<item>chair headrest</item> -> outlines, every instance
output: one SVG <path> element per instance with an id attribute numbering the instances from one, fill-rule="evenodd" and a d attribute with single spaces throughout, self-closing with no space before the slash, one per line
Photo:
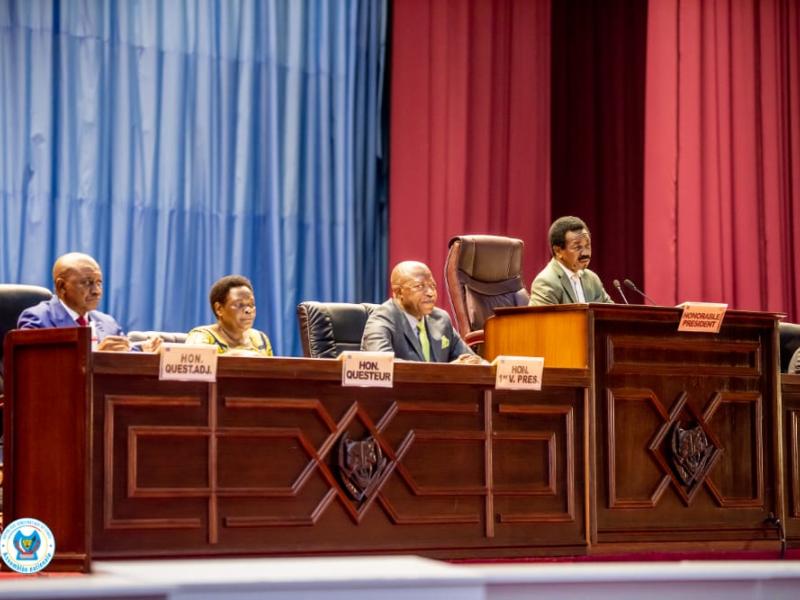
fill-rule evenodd
<path id="1" fill-rule="evenodd" d="M 327 303 L 312 301 L 300 302 L 297 308 L 297 313 L 304 355 L 313 358 L 335 358 L 344 350 L 358 350 L 366 321 L 378 305 L 367 303 Z"/>
<path id="2" fill-rule="evenodd" d="M 128 339 L 132 342 L 141 342 L 157 335 L 165 342 L 170 343 L 185 343 L 188 336 L 188 334 L 184 332 L 149 331 L 128 331 Z"/>
<path id="3" fill-rule="evenodd" d="M 16 326 L 19 315 L 26 309 L 37 304 L 42 301 L 49 300 L 53 295 L 51 291 L 41 286 L 21 284 L 0 284 L 0 360 L 2 360 L 3 352 L 3 342 L 5 334 Z"/>
<path id="4" fill-rule="evenodd" d="M 456 243 L 460 243 L 457 268 L 471 278 L 483 282 L 496 282 L 510 279 L 520 275 L 524 242 L 519 239 L 500 236 L 484 235 L 465 235 L 452 238 L 449 243 L 450 248 Z"/>

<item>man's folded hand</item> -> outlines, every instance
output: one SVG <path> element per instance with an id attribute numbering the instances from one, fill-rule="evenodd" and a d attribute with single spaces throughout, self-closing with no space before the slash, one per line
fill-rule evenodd
<path id="1" fill-rule="evenodd" d="M 104 338 L 98 343 L 97 348 L 98 351 L 125 352 L 130 351 L 130 344 L 126 336 L 110 335 Z"/>

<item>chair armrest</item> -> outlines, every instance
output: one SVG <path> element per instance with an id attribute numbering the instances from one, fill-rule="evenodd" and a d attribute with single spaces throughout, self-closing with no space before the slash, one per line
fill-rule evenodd
<path id="1" fill-rule="evenodd" d="M 478 345 L 484 343 L 484 330 L 481 329 L 467 333 L 463 338 L 465 343 L 470 347 Z"/>

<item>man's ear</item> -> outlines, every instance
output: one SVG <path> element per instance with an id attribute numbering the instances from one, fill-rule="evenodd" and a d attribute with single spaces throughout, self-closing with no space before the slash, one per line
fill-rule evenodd
<path id="1" fill-rule="evenodd" d="M 66 282 L 62 277 L 57 277 L 54 283 L 54 290 L 57 296 L 61 297 L 63 290 L 64 292 Z"/>

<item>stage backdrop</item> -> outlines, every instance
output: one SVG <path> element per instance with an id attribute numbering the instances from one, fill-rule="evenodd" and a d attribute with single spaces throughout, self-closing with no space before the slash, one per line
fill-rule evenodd
<path id="1" fill-rule="evenodd" d="M 519 237 L 526 242 L 523 266 L 527 283 L 549 258 L 546 235 L 550 220 L 550 0 L 404 0 L 393 4 L 392 53 L 392 82 L 390 263 L 413 258 L 427 262 L 441 284 L 448 239 L 458 234 L 487 233 Z M 449 300 L 442 284 L 438 304 L 449 309 Z"/>
<path id="2" fill-rule="evenodd" d="M 253 280 L 258 307 L 256 326 L 268 332 L 279 354 L 300 354 L 295 308 L 300 300 L 379 301 L 386 287 L 387 203 L 383 157 L 382 98 L 387 9 L 386 0 L 313 1 L 137 2 L 0 0 L 0 281 L 52 285 L 50 271 L 55 256 L 68 251 L 84 251 L 97 257 L 105 273 L 105 295 L 101 308 L 115 315 L 126 329 L 186 330 L 214 319 L 206 297 L 212 282 L 224 274 L 241 273 Z"/>
<path id="3" fill-rule="evenodd" d="M 648 35 L 645 158 L 645 274 L 648 293 L 664 305 L 687 300 L 723 301 L 733 308 L 785 311 L 793 321 L 800 318 L 800 292 L 797 271 L 800 266 L 800 56 L 800 8 L 797 0 L 733 0 L 697 1 L 662 0 L 650 3 Z"/>

